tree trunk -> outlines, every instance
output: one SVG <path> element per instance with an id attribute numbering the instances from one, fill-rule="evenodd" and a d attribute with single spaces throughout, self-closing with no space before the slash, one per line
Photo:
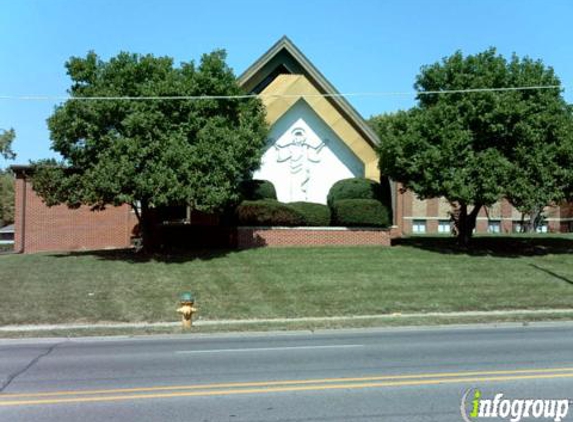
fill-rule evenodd
<path id="1" fill-rule="evenodd" d="M 141 239 L 141 243 L 136 248 L 136 252 L 152 252 L 155 246 L 154 237 L 154 217 L 149 206 L 149 201 L 145 199 L 131 205 L 139 222 L 139 232 Z"/>
<path id="2" fill-rule="evenodd" d="M 529 233 L 535 233 L 536 229 L 536 214 L 534 210 L 533 209 L 530 213 L 529 218 L 528 230 L 526 231 Z"/>
<path id="3" fill-rule="evenodd" d="M 477 203 L 469 214 L 467 208 L 467 204 L 460 204 L 459 209 L 458 216 L 457 229 L 457 238 L 460 245 L 465 247 L 469 245 L 473 232 L 476 226 L 476 220 L 482 205 Z"/>
<path id="4" fill-rule="evenodd" d="M 153 232 L 154 234 L 154 224 L 153 215 L 149 206 L 149 200 L 141 200 L 141 217 L 140 222 L 143 252 L 152 252 L 155 246 Z"/>
<path id="5" fill-rule="evenodd" d="M 535 206 L 530 210 L 528 232 L 531 233 L 535 233 L 540 223 L 541 218 L 540 217 L 543 207 L 539 206 Z"/>

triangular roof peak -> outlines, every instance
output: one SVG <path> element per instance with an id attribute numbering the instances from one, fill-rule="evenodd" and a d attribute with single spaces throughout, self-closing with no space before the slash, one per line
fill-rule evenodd
<path id="1" fill-rule="evenodd" d="M 360 115 L 344 97 L 335 95 L 340 93 L 334 87 L 291 40 L 285 35 L 278 40 L 275 44 L 238 77 L 238 82 L 248 93 L 261 93 L 279 74 L 289 74 L 304 75 L 317 89 L 320 93 L 329 95 L 327 99 L 362 135 L 368 143 L 374 146 L 379 142 L 377 136 Z"/>

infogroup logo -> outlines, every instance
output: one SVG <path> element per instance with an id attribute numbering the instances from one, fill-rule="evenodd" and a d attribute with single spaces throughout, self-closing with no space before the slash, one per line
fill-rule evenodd
<path id="1" fill-rule="evenodd" d="M 463 394 L 460 409 L 464 421 L 469 422 L 491 418 L 506 419 L 512 422 L 518 422 L 525 418 L 531 418 L 543 420 L 552 420 L 555 422 L 561 422 L 568 414 L 570 403 L 570 399 L 514 399 L 506 398 L 503 393 L 495 393 L 492 398 L 483 398 L 481 390 L 474 388 L 468 390 Z"/>

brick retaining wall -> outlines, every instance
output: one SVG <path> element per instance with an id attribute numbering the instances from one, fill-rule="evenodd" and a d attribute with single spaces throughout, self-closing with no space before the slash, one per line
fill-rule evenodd
<path id="1" fill-rule="evenodd" d="M 236 240 L 238 249 L 245 249 L 259 247 L 317 246 L 357 246 L 362 245 L 391 246 L 391 238 L 398 237 L 398 228 L 387 229 L 365 228 L 321 227 L 238 227 Z"/>

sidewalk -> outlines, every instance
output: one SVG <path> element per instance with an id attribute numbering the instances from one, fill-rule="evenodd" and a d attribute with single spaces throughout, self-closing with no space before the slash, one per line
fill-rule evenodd
<path id="1" fill-rule="evenodd" d="M 193 327 L 227 327 L 247 325 L 305 323 L 338 323 L 367 321 L 410 320 L 416 319 L 425 320 L 429 318 L 442 318 L 446 319 L 457 318 L 472 318 L 533 317 L 537 320 L 544 317 L 556 316 L 573 318 L 573 309 L 557 309 L 527 310 L 490 311 L 448 312 L 408 313 L 403 314 L 399 313 L 372 315 L 350 316 L 317 317 L 254 319 L 204 320 L 200 319 L 193 321 Z M 148 322 L 124 323 L 116 322 L 102 323 L 23 325 L 14 325 L 0 326 L 0 333 L 35 332 L 61 330 L 119 329 L 174 328 L 181 326 L 180 320 L 173 322 Z"/>

